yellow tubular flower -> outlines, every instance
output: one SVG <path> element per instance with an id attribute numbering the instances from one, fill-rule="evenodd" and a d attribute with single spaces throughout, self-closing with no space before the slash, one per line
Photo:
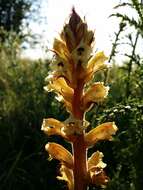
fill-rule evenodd
<path id="1" fill-rule="evenodd" d="M 94 153 L 93 153 L 91 157 L 88 160 L 88 175 L 90 183 L 91 183 L 97 186 L 102 186 L 102 187 L 106 185 L 108 181 L 108 178 L 103 170 L 106 166 L 106 164 L 102 161 L 103 155 L 103 153 L 98 151 Z"/>
<path id="2" fill-rule="evenodd" d="M 57 78 L 59 79 L 55 80 L 49 84 L 50 85 L 44 87 L 45 90 L 48 91 L 52 91 L 54 90 L 63 97 L 64 100 L 70 103 L 72 102 L 73 93 L 73 89 L 68 86 L 64 78 L 60 77 L 62 78 Z"/>
<path id="3" fill-rule="evenodd" d="M 91 104 L 93 103 L 97 103 L 102 101 L 107 97 L 108 93 L 109 87 L 106 87 L 103 85 L 104 84 L 99 82 L 94 84 L 85 92 L 85 94 L 82 99 L 83 105 L 83 107 L 84 111 L 85 111 L 90 108 Z"/>
<path id="4" fill-rule="evenodd" d="M 69 168 L 73 168 L 73 158 L 71 153 L 62 146 L 56 143 L 49 143 L 45 145 L 46 152 L 47 151 L 50 155 L 51 157 L 60 161 L 66 166 Z"/>
<path id="5" fill-rule="evenodd" d="M 98 52 L 98 53 L 91 57 L 92 58 L 88 61 L 87 70 L 94 72 L 96 72 L 100 70 L 105 67 L 106 67 L 105 62 L 105 61 L 109 58 L 105 56 L 104 52 Z"/>
<path id="6" fill-rule="evenodd" d="M 64 43 L 65 42 L 55 38 L 53 46 L 53 51 L 59 55 L 59 57 L 60 57 L 66 60 L 67 62 L 69 57 L 70 56 L 69 53 L 68 49 L 66 48 L 66 44 Z"/>
<path id="7" fill-rule="evenodd" d="M 95 144 L 97 141 L 102 140 L 112 140 L 112 135 L 116 135 L 115 134 L 118 128 L 117 127 L 114 122 L 106 122 L 108 123 L 104 123 L 98 126 L 87 133 L 85 135 L 85 141 L 87 146 L 91 146 Z"/>
<path id="8" fill-rule="evenodd" d="M 97 53 L 93 56 L 92 56 L 88 62 L 87 67 L 85 81 L 87 82 L 91 80 L 92 80 L 93 77 L 95 73 L 103 69 L 107 68 L 107 64 L 106 66 L 105 61 L 109 58 L 105 56 L 104 52 L 99 52 Z"/>
<path id="9" fill-rule="evenodd" d="M 60 172 L 61 176 L 56 177 L 60 180 L 63 180 L 67 182 L 68 190 L 74 190 L 73 174 L 73 171 L 64 165 L 62 165 L 60 169 Z"/>
<path id="10" fill-rule="evenodd" d="M 95 185 L 98 186 L 102 186 L 100 187 L 105 188 L 109 180 L 109 179 L 103 169 L 99 168 L 94 168 L 92 169 L 91 169 L 89 173 L 90 183 Z"/>
<path id="11" fill-rule="evenodd" d="M 55 80 L 49 84 L 45 90 L 50 91 L 54 90 L 63 95 L 64 97 L 64 94 L 69 94 L 71 97 L 73 94 L 73 89 L 68 86 L 64 78 L 60 77 L 62 78 L 57 78 L 59 79 Z"/>
<path id="12" fill-rule="evenodd" d="M 102 169 L 106 167 L 106 164 L 102 161 L 103 155 L 103 153 L 98 151 L 96 151 L 96 152 L 92 154 L 92 155 L 88 160 L 88 170 L 90 170 L 94 168 L 94 167 L 98 168 L 96 167 L 101 168 L 102 168 Z"/>
<path id="13" fill-rule="evenodd" d="M 68 50 L 64 41 L 57 39 L 55 39 L 54 42 L 53 48 L 53 52 L 55 52 L 55 62 L 54 60 L 51 66 L 51 67 L 54 72 L 54 77 L 57 78 L 63 76 L 68 82 L 72 83 L 72 78 L 73 66 L 71 58 Z"/>
<path id="14" fill-rule="evenodd" d="M 52 118 L 47 118 L 49 119 L 44 119 L 43 121 L 41 130 L 43 130 L 45 134 L 49 135 L 47 136 L 55 135 L 59 135 L 65 138 L 65 139 L 67 138 L 63 132 L 62 129 L 63 128 L 66 126 L 61 122 L 57 120 Z"/>

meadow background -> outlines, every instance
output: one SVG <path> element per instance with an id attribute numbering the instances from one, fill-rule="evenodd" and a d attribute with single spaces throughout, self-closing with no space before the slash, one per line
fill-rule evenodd
<path id="1" fill-rule="evenodd" d="M 40 5 L 40 1 L 24 0 L 1 0 L 0 3 L 0 190 L 66 190 L 66 186 L 65 182 L 59 181 L 56 178 L 59 166 L 59 162 L 55 160 L 48 160 L 48 155 L 44 149 L 44 145 L 50 141 L 59 142 L 70 149 L 69 145 L 59 137 L 47 137 L 40 129 L 43 118 L 53 117 L 64 121 L 68 116 L 62 104 L 58 103 L 55 99 L 53 93 L 46 94 L 43 89 L 45 82 L 44 78 L 48 75 L 50 58 L 36 60 L 22 57 L 21 53 L 28 43 L 32 46 L 37 45 L 40 41 L 37 36 L 34 36 L 28 29 L 26 34 L 23 28 L 28 27 L 29 22 L 32 18 L 36 22 L 36 15 Z M 143 150 L 142 152 L 143 143 L 143 51 L 136 51 L 142 48 L 141 45 L 143 41 L 143 4 L 138 0 L 132 0 L 119 3 L 111 16 L 119 21 L 119 26 L 113 37 L 112 48 L 109 58 L 109 62 L 112 66 L 107 72 L 98 74 L 94 80 L 96 81 L 101 80 L 111 87 L 108 99 L 103 103 L 95 106 L 86 117 L 91 123 L 91 127 L 95 127 L 98 124 L 106 121 L 114 121 L 119 129 L 116 136 L 114 137 L 114 141 L 108 142 L 103 141 L 98 144 L 89 151 L 89 155 L 94 151 L 98 149 L 104 153 L 104 160 L 107 165 L 107 173 L 110 178 L 110 182 L 107 187 L 107 190 L 142 190 L 143 184 Z M 123 14 L 119 11 L 120 7 L 130 7 L 130 11 L 136 12 L 136 17 L 132 17 L 132 12 L 128 12 Z M 115 62 L 120 51 L 122 48 L 124 58 L 120 65 Z M 90 190 L 101 189 L 94 187 L 90 187 Z M 46 47 L 43 51 L 48 53 Z"/>

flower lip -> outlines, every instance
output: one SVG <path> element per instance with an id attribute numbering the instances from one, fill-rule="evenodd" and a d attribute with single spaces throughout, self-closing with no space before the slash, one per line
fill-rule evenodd
<path id="1" fill-rule="evenodd" d="M 90 158 L 88 160 L 88 170 L 92 170 L 91 171 L 96 169 L 97 168 L 102 168 L 102 169 L 106 167 L 106 165 L 102 160 L 102 159 L 104 156 L 102 152 L 96 151 L 96 152 L 92 154 Z"/>
<path id="2" fill-rule="evenodd" d="M 68 137 L 70 137 L 74 135 L 79 135 L 83 134 L 86 128 L 88 127 L 89 123 L 89 122 L 84 119 L 85 120 L 76 119 L 72 116 L 70 116 L 66 121 L 65 119 L 64 125 L 65 125 L 62 129 L 63 133 Z"/>
<path id="3" fill-rule="evenodd" d="M 59 66 L 64 67 L 64 63 L 63 62 L 59 62 L 58 65 Z"/>
<path id="4" fill-rule="evenodd" d="M 85 50 L 84 47 L 80 47 L 77 49 L 78 55 L 82 55 L 82 54 L 84 51 Z"/>
<path id="5" fill-rule="evenodd" d="M 68 186 L 68 188 L 69 190 L 73 190 L 74 188 L 73 172 L 72 170 L 68 168 L 64 165 L 62 163 L 60 170 L 60 172 L 61 176 L 58 176 L 57 179 L 66 181 Z"/>

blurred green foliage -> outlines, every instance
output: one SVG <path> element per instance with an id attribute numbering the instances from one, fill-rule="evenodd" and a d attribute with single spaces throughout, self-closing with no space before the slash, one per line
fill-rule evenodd
<path id="1" fill-rule="evenodd" d="M 40 7 L 41 1 L 42 0 L 4 0 L 0 0 L 0 28 L 8 32 L 14 32 L 20 36 L 22 38 L 24 37 L 23 34 L 24 27 L 29 25 L 29 21 L 32 20 L 36 20 L 37 18 L 36 14 L 34 13 L 38 13 Z M 0 37 L 2 41 L 5 41 L 6 38 L 5 33 L 0 33 Z M 38 14 L 38 18 L 40 21 L 41 17 L 40 19 Z"/>
<path id="2" fill-rule="evenodd" d="M 18 46 L 18 40 L 16 37 L 15 40 L 1 44 L 0 51 L 0 151 L 0 189 L 6 190 L 33 189 L 48 189 L 58 182 L 55 178 L 57 171 L 57 167 L 54 160 L 52 164 L 48 164 L 47 155 L 44 150 L 44 145 L 48 140 L 40 130 L 43 118 L 48 117 L 56 117 L 58 114 L 61 120 L 64 114 L 64 109 L 56 102 L 52 93 L 46 94 L 43 89 L 44 84 L 44 80 L 47 75 L 48 67 L 48 61 L 31 61 L 27 59 L 21 59 L 18 52 L 16 46 Z"/>
<path id="3" fill-rule="evenodd" d="M 20 51 L 21 39 L 14 32 L 6 33 L 6 40 L 0 44 L 0 190 L 66 190 L 66 184 L 56 179 L 58 173 L 59 163 L 55 160 L 49 161 L 48 156 L 44 149 L 44 145 L 49 141 L 59 142 L 70 148 L 60 137 L 46 137 L 40 129 L 43 118 L 53 117 L 63 121 L 67 116 L 64 107 L 55 100 L 53 93 L 46 94 L 43 89 L 44 84 L 44 80 L 49 70 L 49 64 L 50 60 L 43 60 L 34 61 L 27 59 L 20 58 Z M 116 60 L 117 48 L 121 33 L 125 32 L 127 26 L 129 26 L 129 19 L 122 18 L 120 25 L 119 30 L 116 34 L 110 58 L 110 62 L 112 62 L 112 67 L 108 73 L 104 76 L 99 73 L 95 79 L 104 81 L 106 76 L 106 82 L 110 87 L 110 92 L 107 101 L 102 104 L 96 105 L 86 116 L 91 123 L 90 129 L 103 122 L 114 121 L 119 129 L 113 141 L 107 142 L 104 141 L 99 143 L 87 152 L 90 154 L 98 149 L 104 153 L 104 162 L 107 163 L 107 173 L 110 178 L 110 182 L 107 188 L 109 190 L 142 190 L 143 184 L 142 175 L 143 177 L 143 153 L 142 149 L 143 145 L 143 101 L 142 97 L 143 89 L 143 61 L 142 56 L 137 54 L 136 49 L 139 36 L 142 38 L 141 30 L 137 30 L 135 37 L 130 34 L 126 35 L 129 40 L 132 49 L 131 53 L 123 64 L 119 66 L 114 63 L 113 58 Z M 135 0 L 131 2 L 133 8 L 142 10 L 141 6 L 134 6 L 138 3 Z M 95 187 L 90 187 L 91 190 L 98 189 Z M 126 7 L 126 4 L 121 5 Z M 5 32 L 3 29 L 0 32 Z"/>
<path id="4" fill-rule="evenodd" d="M 32 6 L 32 1 L 30 0 L 0 0 L 0 28 L 8 32 L 11 31 L 16 32 L 18 35 L 21 32 L 22 28 L 22 26 L 21 28 L 24 19 L 28 16 L 27 13 L 30 12 L 31 4 Z M 0 32 L 0 35 L 1 41 L 5 41 L 6 38 L 5 33 Z"/>

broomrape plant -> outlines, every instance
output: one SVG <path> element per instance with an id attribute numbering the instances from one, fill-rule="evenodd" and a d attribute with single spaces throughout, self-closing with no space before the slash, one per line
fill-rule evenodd
<path id="1" fill-rule="evenodd" d="M 108 122 L 100 125 L 88 132 L 86 132 L 87 127 L 90 123 L 85 120 L 85 113 L 90 110 L 94 104 L 102 101 L 107 97 L 109 88 L 100 82 L 93 83 L 92 80 L 95 73 L 107 67 L 106 66 L 105 62 L 107 58 L 102 51 L 93 55 L 93 49 L 94 35 L 93 31 L 89 30 L 86 22 L 80 18 L 80 17 L 73 9 L 69 19 L 69 22 L 64 26 L 59 38 L 55 38 L 53 46 L 53 51 L 55 55 L 53 62 L 51 64 L 52 71 L 48 77 L 49 84 L 44 87 L 47 92 L 55 90 L 59 101 L 62 101 L 70 115 L 68 119 L 62 122 L 52 118 L 45 119 L 43 120 L 42 129 L 47 135 L 59 135 L 61 136 L 72 145 L 72 154 L 62 146 L 56 143 L 50 142 L 44 147 L 48 152 L 51 158 L 58 159 L 61 163 L 60 171 L 61 175 L 56 178 L 67 181 L 68 190 L 87 190 L 88 185 L 92 184 L 98 186 L 106 186 L 108 179 L 104 171 L 106 164 L 102 161 L 103 153 L 98 151 L 92 154 L 90 158 L 87 158 L 87 150 L 100 140 L 111 140 L 113 135 L 117 132 L 117 128 L 114 122 Z"/>

